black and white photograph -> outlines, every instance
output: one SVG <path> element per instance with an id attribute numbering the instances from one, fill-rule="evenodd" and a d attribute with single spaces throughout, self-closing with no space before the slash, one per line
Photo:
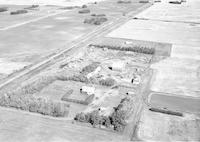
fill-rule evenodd
<path id="1" fill-rule="evenodd" d="M 0 0 L 0 142 L 140 142 L 200 142 L 200 0 Z"/>

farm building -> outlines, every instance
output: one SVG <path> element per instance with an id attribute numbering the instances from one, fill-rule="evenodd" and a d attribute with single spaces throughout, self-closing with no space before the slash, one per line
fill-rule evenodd
<path id="1" fill-rule="evenodd" d="M 125 68 L 125 64 L 126 66 L 125 62 L 121 61 L 115 61 L 117 62 L 113 62 L 111 66 L 108 68 L 115 71 L 123 71 Z"/>
<path id="2" fill-rule="evenodd" d="M 93 87 L 85 86 L 81 86 L 83 87 L 79 90 L 82 92 L 87 94 L 88 95 L 93 95 L 95 92 L 95 88 Z"/>
<path id="3" fill-rule="evenodd" d="M 136 75 L 136 77 L 135 75 L 131 81 L 131 83 L 135 84 L 139 84 L 141 81 L 141 77 L 138 75 Z"/>

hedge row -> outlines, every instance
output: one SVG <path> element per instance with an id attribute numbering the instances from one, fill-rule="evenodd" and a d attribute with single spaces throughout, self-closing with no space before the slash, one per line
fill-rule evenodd
<path id="1" fill-rule="evenodd" d="M 90 13 L 90 10 L 88 9 L 83 9 L 79 11 L 77 12 L 81 14 Z"/>
<path id="2" fill-rule="evenodd" d="M 94 71 L 95 71 L 95 69 L 101 64 L 98 62 L 94 62 L 88 65 L 83 68 L 82 69 L 80 73 L 85 75 L 86 74 L 90 73 Z"/>
<path id="3" fill-rule="evenodd" d="M 76 103 L 84 105 L 87 105 L 91 103 L 94 97 L 94 95 L 92 95 L 88 96 L 85 100 L 81 100 L 73 99 L 66 97 L 62 97 L 61 100 L 64 101 Z"/>
<path id="4" fill-rule="evenodd" d="M 84 21 L 85 24 L 100 25 L 105 22 L 109 20 L 105 17 L 92 17 L 90 18 L 86 18 Z"/>
<path id="5" fill-rule="evenodd" d="M 129 0 L 120 0 L 118 1 L 117 2 L 117 3 L 122 4 L 123 3 L 124 4 L 128 4 L 132 2 Z"/>
<path id="6" fill-rule="evenodd" d="M 150 108 L 149 110 L 156 112 L 165 113 L 166 114 L 179 116 L 183 116 L 183 114 L 182 113 L 169 110 L 167 110 L 156 108 Z"/>
<path id="7" fill-rule="evenodd" d="M 107 15 L 103 14 L 91 14 L 91 16 L 96 17 L 105 17 Z"/>
<path id="8" fill-rule="evenodd" d="M 140 53 L 149 54 L 155 54 L 155 48 L 150 48 L 137 45 L 130 47 L 117 46 L 107 45 L 99 45 L 91 44 L 88 46 L 93 46 L 99 48 L 106 48 L 114 50 L 129 51 Z"/>
<path id="9" fill-rule="evenodd" d="M 12 93 L 7 93 L 9 94 L 5 94 L 0 97 L 0 106 L 9 107 L 11 107 L 27 111 L 39 113 L 45 115 L 49 115 L 55 117 L 63 117 L 68 115 L 69 109 L 70 106 L 62 103 L 56 102 L 51 101 L 44 98 L 37 98 L 32 95 L 16 95 Z"/>
<path id="10" fill-rule="evenodd" d="M 19 10 L 10 12 L 11 15 L 15 15 L 28 13 L 28 11 L 24 9 L 25 10 Z"/>
<path id="11" fill-rule="evenodd" d="M 67 10 L 71 10 L 72 9 L 79 8 L 79 6 L 65 6 L 67 7 L 62 7 L 58 9 Z"/>
<path id="12" fill-rule="evenodd" d="M 39 7 L 39 5 L 32 5 L 29 7 L 23 8 L 26 9 L 31 10 Z"/>
<path id="13" fill-rule="evenodd" d="M 4 12 L 9 10 L 8 9 L 7 7 L 0 7 L 0 12 Z"/>
<path id="14" fill-rule="evenodd" d="M 103 79 L 99 81 L 99 84 L 105 86 L 111 86 L 115 85 L 116 81 L 114 79 L 110 78 L 105 78 L 107 79 Z"/>

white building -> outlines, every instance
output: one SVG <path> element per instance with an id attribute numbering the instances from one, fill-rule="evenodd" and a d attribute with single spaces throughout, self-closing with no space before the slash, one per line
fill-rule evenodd
<path id="1" fill-rule="evenodd" d="M 113 62 L 110 68 L 115 71 L 123 71 L 125 69 L 126 63 L 122 61 L 115 61 L 117 62 Z"/>
<path id="2" fill-rule="evenodd" d="M 95 88 L 94 87 L 86 86 L 82 86 L 82 89 L 81 87 L 80 91 L 88 94 L 89 95 L 91 95 L 95 93 Z"/>

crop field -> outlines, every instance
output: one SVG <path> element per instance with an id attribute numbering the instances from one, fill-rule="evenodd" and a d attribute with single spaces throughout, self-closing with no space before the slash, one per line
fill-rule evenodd
<path id="1" fill-rule="evenodd" d="M 75 124 L 73 124 L 67 120 L 65 121 L 62 120 L 50 119 L 46 117 L 37 116 L 37 115 L 28 114 L 18 111 L 16 111 L 8 109 L 0 108 L 0 127 L 1 125 L 0 141 L 14 142 L 12 141 L 16 139 L 16 142 L 38 141 L 48 141 L 52 142 L 59 141 L 59 142 L 74 141 L 72 142 L 81 141 L 94 142 L 97 138 L 99 142 L 100 141 L 119 141 L 128 140 L 123 138 L 120 134 L 101 130 L 90 127 L 86 127 Z"/>
<path id="2" fill-rule="evenodd" d="M 25 0 L 20 0 L 16 5 L 0 4 L 0 132 L 0 141 L 31 141 L 53 141 L 65 142 L 70 141 L 74 142 L 81 141 L 85 142 L 106 141 L 200 141 L 200 107 L 199 91 L 200 73 L 198 48 L 199 42 L 198 36 L 199 26 L 197 16 L 191 17 L 199 12 L 192 2 L 183 2 L 179 6 L 165 1 L 133 0 L 73 0 L 66 1 L 62 0 L 54 1 L 56 5 L 43 4 L 52 2 L 44 0 L 38 5 L 18 5 Z M 177 12 L 183 14 L 183 16 L 178 16 Z M 168 8 L 173 11 L 169 13 Z"/>
<path id="3" fill-rule="evenodd" d="M 167 108 L 167 109 L 179 111 L 183 112 L 194 113 L 200 113 L 200 107 L 199 109 L 200 99 L 196 98 L 187 97 L 175 96 L 170 96 L 166 94 L 165 95 L 157 93 L 152 93 L 150 96 L 150 102 L 149 102 L 152 106 L 157 107 Z"/>
<path id="4" fill-rule="evenodd" d="M 90 13 L 80 14 L 78 11 L 86 8 L 77 7 L 67 8 L 69 7 L 53 6 L 45 6 L 45 5 L 34 8 L 28 8 L 32 6 L 22 5 L 0 5 L 2 7 L 7 7 L 9 11 L 1 12 L 0 15 L 1 20 L 0 23 L 0 42 L 0 55 L 3 60 L 5 64 L 10 63 L 9 72 L 6 72 L 3 70 L 4 66 L 0 64 L 0 73 L 8 75 L 29 65 L 34 64 L 43 60 L 54 54 L 60 50 L 67 48 L 77 41 L 80 41 L 80 38 L 84 36 L 86 38 L 89 33 L 93 32 L 98 29 L 98 25 L 85 24 L 84 21 L 85 19 L 95 17 L 91 14 L 104 14 L 108 21 L 104 23 L 113 23 L 113 21 L 122 16 L 124 12 L 126 13 L 144 6 L 144 4 L 141 4 L 136 1 L 128 5 L 119 4 L 113 0 L 109 0 L 109 1 L 97 3 L 98 4 L 91 4 L 87 6 L 87 9 L 90 9 Z M 10 13 L 19 10 L 26 10 L 27 13 L 12 15 Z M 118 7 L 116 10 L 116 6 Z"/>
<path id="5" fill-rule="evenodd" d="M 200 137 L 199 130 L 200 132 L 200 118 L 197 116 L 190 114 L 186 114 L 182 117 L 169 115 L 161 113 L 153 112 L 152 112 L 148 110 L 144 110 L 141 117 L 138 130 L 138 137 L 143 140 L 150 140 L 155 141 L 159 140 L 168 141 L 192 141 L 199 141 Z"/>

